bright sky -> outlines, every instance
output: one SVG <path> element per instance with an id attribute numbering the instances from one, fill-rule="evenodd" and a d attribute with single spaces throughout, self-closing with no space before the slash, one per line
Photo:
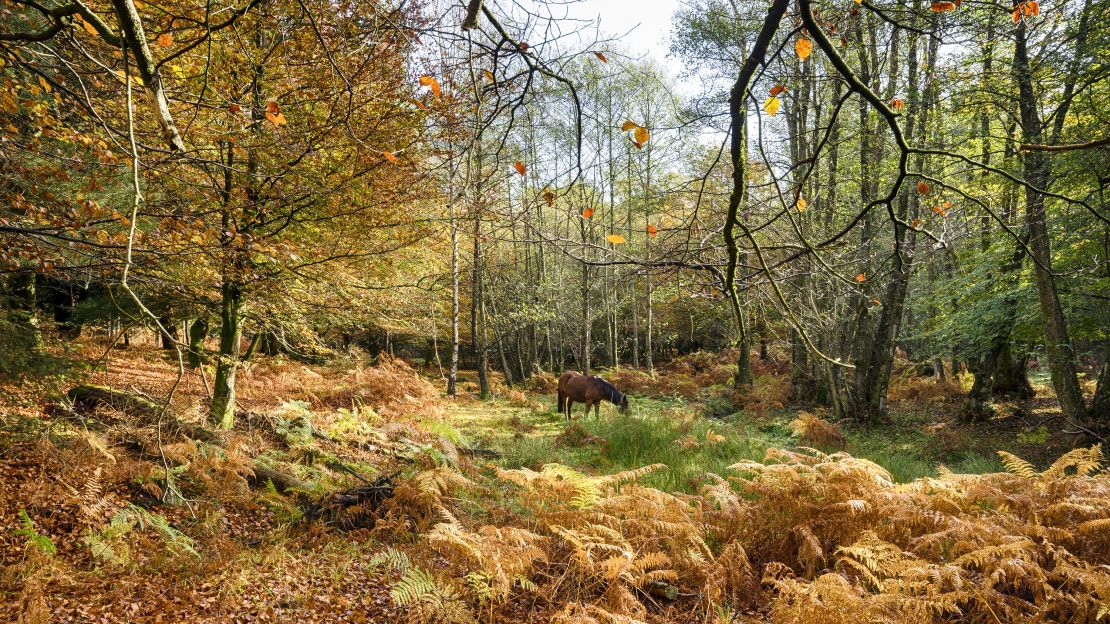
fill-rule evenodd
<path id="1" fill-rule="evenodd" d="M 599 20 L 602 34 L 614 37 L 619 36 L 621 41 L 633 56 L 644 55 L 653 57 L 664 65 L 674 68 L 675 64 L 667 59 L 672 16 L 681 6 L 681 0 L 583 0 L 565 5 L 569 17 L 584 20 Z"/>

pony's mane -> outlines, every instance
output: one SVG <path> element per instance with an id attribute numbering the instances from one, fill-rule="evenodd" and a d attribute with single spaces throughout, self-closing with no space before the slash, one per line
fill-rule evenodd
<path id="1" fill-rule="evenodd" d="M 602 389 L 606 395 L 606 399 L 615 404 L 619 404 L 624 395 L 610 383 L 602 378 L 594 375 L 594 380 Z"/>

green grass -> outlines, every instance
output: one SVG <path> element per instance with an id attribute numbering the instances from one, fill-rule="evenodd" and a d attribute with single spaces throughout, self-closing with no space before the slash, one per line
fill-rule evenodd
<path id="1" fill-rule="evenodd" d="M 707 472 L 728 476 L 728 466 L 744 459 L 762 460 L 768 447 L 795 448 L 799 442 L 790 435 L 789 423 L 794 415 L 789 409 L 757 421 L 742 414 L 720 420 L 701 417 L 698 407 L 677 399 L 660 400 L 637 398 L 632 413 L 626 416 L 606 404 L 600 417 L 578 415 L 574 423 L 595 440 L 575 444 L 558 437 L 568 426 L 555 411 L 535 412 L 496 401 L 452 409 L 446 418 L 468 431 L 468 435 L 504 453 L 498 464 L 505 468 L 537 468 L 547 463 L 562 463 L 588 473 L 606 474 L 657 463 L 668 466 L 644 478 L 643 484 L 669 491 L 694 492 L 704 483 Z M 996 457 L 977 451 L 983 445 L 957 436 L 938 444 L 925 426 L 930 421 L 927 413 L 899 414 L 887 425 L 845 430 L 850 454 L 871 460 L 889 470 L 897 482 L 908 482 L 921 477 L 936 476 L 941 464 L 956 472 L 979 473 L 1002 470 Z M 713 434 L 725 437 L 721 442 L 706 441 Z"/>

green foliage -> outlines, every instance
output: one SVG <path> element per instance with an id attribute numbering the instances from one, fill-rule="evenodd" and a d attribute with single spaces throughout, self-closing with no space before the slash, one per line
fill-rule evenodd
<path id="1" fill-rule="evenodd" d="M 103 564 L 126 566 L 131 562 L 131 546 L 125 538 L 136 529 L 140 531 L 152 530 L 156 532 L 171 552 L 199 557 L 192 539 L 169 524 L 168 520 L 163 516 L 132 504 L 130 504 L 114 514 L 108 524 L 100 529 L 87 531 L 82 539 L 96 560 Z"/>
<path id="2" fill-rule="evenodd" d="M 14 530 L 15 535 L 25 537 L 27 549 L 35 549 L 46 555 L 53 555 L 57 553 L 57 548 L 50 538 L 37 532 L 31 519 L 25 509 L 19 509 L 18 516 L 21 527 Z"/>

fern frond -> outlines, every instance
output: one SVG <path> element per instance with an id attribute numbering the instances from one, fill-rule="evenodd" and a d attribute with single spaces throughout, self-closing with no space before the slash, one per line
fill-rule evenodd
<path id="1" fill-rule="evenodd" d="M 999 455 L 1004 466 L 1010 473 L 1026 478 L 1037 478 L 1040 474 L 1031 463 L 1009 452 L 1000 450 L 996 452 Z"/>

